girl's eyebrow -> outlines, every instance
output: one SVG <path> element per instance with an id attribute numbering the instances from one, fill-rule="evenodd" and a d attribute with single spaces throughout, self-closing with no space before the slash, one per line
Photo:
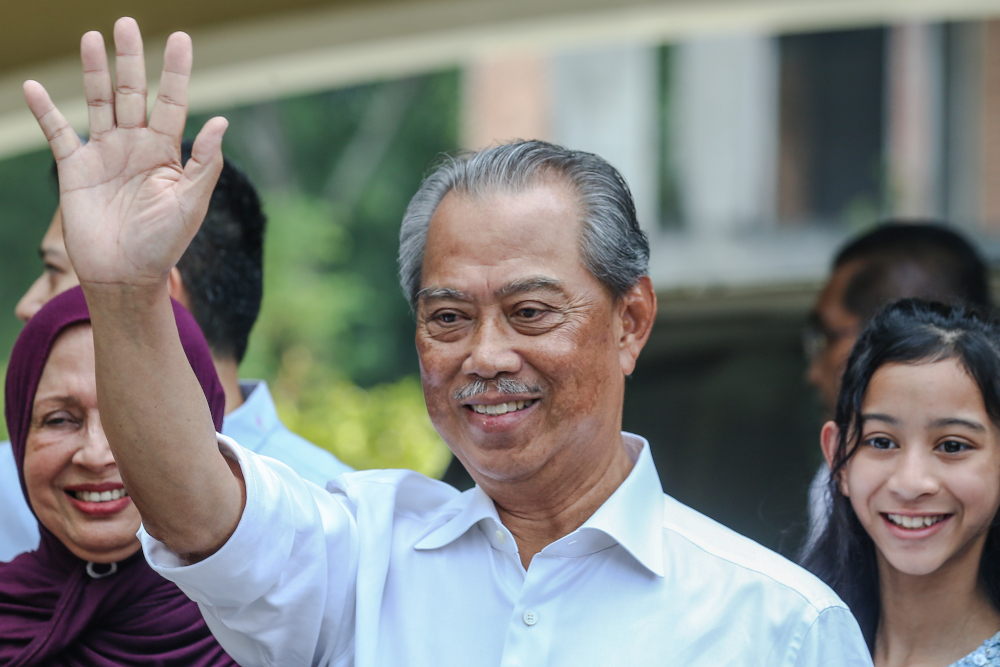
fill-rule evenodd
<path id="1" fill-rule="evenodd" d="M 978 432 L 985 432 L 986 428 L 980 423 L 965 419 L 953 417 L 948 418 L 941 418 L 929 422 L 929 427 L 963 426 Z"/>
<path id="2" fill-rule="evenodd" d="M 870 420 L 875 421 L 880 421 L 888 424 L 897 426 L 901 423 L 900 420 L 889 415 L 878 413 L 870 413 L 861 415 L 862 422 L 866 422 Z"/>

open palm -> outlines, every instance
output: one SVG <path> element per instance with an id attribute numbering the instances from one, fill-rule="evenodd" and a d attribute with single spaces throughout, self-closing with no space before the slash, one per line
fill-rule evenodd
<path id="1" fill-rule="evenodd" d="M 205 124 L 193 145 L 191 158 L 183 168 L 180 159 L 180 145 L 187 114 L 187 94 L 192 58 L 191 40 L 185 33 L 174 33 L 167 41 L 159 93 L 147 123 L 145 66 L 140 31 L 134 19 L 122 18 L 114 25 L 117 82 L 113 85 L 102 35 L 94 31 L 84 35 L 81 41 L 85 93 L 89 108 L 90 141 L 84 145 L 39 83 L 30 80 L 24 84 L 25 97 L 48 140 L 57 163 L 65 242 L 75 270 L 82 284 L 144 285 L 165 280 L 200 226 L 222 165 L 221 142 L 227 121 L 217 117 Z"/>

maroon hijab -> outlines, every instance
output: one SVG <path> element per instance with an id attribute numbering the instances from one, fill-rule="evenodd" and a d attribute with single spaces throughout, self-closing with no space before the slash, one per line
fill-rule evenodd
<path id="1" fill-rule="evenodd" d="M 22 554 L 9 563 L 0 564 L 0 667 L 35 665 L 112 667 L 147 665 L 204 667 L 236 664 L 213 639 L 196 604 L 149 568 L 141 551 L 116 564 L 116 572 L 97 578 L 92 575 L 109 571 L 108 565 L 93 565 L 88 575 L 88 563 L 75 556 L 40 523 L 41 542 L 38 550 Z M 89 313 L 81 288 L 74 288 L 52 299 L 25 326 L 13 348 L 7 374 L 5 413 L 22 489 L 26 497 L 23 462 L 34 397 L 50 351 L 59 335 L 72 325 L 89 322 Z M 174 313 L 184 350 L 209 402 L 216 429 L 221 429 L 225 397 L 203 336 L 192 316 L 174 301 Z"/>

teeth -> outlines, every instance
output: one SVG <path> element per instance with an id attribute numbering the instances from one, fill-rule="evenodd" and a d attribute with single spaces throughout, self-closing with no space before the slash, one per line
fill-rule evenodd
<path id="1" fill-rule="evenodd" d="M 887 514 L 889 521 L 896 525 L 909 529 L 921 529 L 935 524 L 946 518 L 947 515 L 921 516 L 913 516 L 894 514 Z"/>
<path id="2" fill-rule="evenodd" d="M 524 400 L 514 401 L 493 405 L 483 405 L 477 404 L 469 406 L 476 412 L 480 414 L 496 415 L 500 415 L 524 409 L 534 403 L 534 399 L 530 400 Z"/>
<path id="3" fill-rule="evenodd" d="M 119 499 L 129 494 L 122 488 L 111 491 L 98 492 L 84 491 L 80 491 L 72 492 L 77 499 L 86 502 L 106 502 Z"/>

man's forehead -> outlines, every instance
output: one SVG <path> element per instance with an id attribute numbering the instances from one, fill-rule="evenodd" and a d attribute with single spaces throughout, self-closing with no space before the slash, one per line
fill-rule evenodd
<path id="1" fill-rule="evenodd" d="M 563 293 L 565 289 L 563 283 L 557 278 L 541 275 L 514 279 L 493 289 L 489 294 L 495 298 L 502 298 L 540 291 L 555 293 Z M 434 300 L 453 300 L 470 301 L 474 300 L 475 295 L 467 291 L 453 287 L 432 285 L 422 289 L 416 294 L 419 301 Z"/>

